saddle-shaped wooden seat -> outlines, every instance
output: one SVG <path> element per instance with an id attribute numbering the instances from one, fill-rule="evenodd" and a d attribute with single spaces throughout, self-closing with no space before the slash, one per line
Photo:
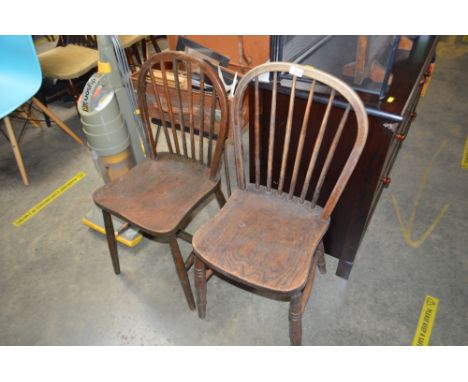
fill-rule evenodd
<path id="1" fill-rule="evenodd" d="M 255 288 L 273 291 L 289 295 L 301 289 L 305 286 L 310 270 L 314 253 L 328 227 L 328 221 L 320 219 L 321 208 L 310 209 L 301 204 L 281 199 L 262 190 L 257 191 L 252 187 L 249 191 L 235 191 L 221 211 L 198 230 L 194 236 L 192 245 L 195 251 L 210 268 L 240 282 Z"/>
<path id="2" fill-rule="evenodd" d="M 154 160 L 147 159 L 113 182 L 109 183 L 96 191 L 93 197 L 96 205 L 114 215 L 132 223 L 132 224 L 155 236 L 175 233 L 194 208 L 204 201 L 219 185 L 219 180 L 216 181 L 209 179 L 209 168 L 204 165 L 174 154 L 162 153 Z"/>

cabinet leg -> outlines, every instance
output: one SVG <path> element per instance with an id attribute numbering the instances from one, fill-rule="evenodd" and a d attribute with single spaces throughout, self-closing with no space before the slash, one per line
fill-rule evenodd
<path id="1" fill-rule="evenodd" d="M 345 279 L 348 280 L 353 266 L 353 262 L 343 261 L 345 260 L 340 260 L 338 266 L 337 265 L 336 275 Z"/>

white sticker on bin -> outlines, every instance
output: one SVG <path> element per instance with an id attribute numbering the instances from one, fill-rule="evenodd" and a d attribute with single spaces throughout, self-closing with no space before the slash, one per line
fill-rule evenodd
<path id="1" fill-rule="evenodd" d="M 303 69 L 293 65 L 290 68 L 289 73 L 297 77 L 302 77 L 303 73 Z"/>

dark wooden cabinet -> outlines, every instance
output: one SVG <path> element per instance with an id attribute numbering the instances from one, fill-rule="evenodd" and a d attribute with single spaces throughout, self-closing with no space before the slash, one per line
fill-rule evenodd
<path id="1" fill-rule="evenodd" d="M 408 133 L 412 121 L 416 115 L 415 111 L 429 66 L 433 59 L 437 38 L 433 36 L 420 36 L 415 40 L 411 51 L 398 51 L 392 71 L 392 82 L 384 99 L 380 100 L 377 95 L 361 94 L 369 115 L 369 135 L 364 151 L 351 178 L 332 216 L 331 225 L 324 242 L 326 253 L 340 260 L 335 274 L 347 279 L 350 274 L 358 249 L 379 198 L 383 187 L 390 184 L 390 172 L 401 144 Z M 325 200 L 335 182 L 354 141 L 354 115 L 345 128 L 320 199 Z M 261 88 L 261 98 L 263 107 L 260 118 L 261 173 L 266 175 L 268 137 L 271 91 L 266 88 Z M 318 124 L 324 112 L 325 106 L 318 98 L 309 121 L 304 153 L 310 155 L 315 137 L 318 131 Z M 289 98 L 287 89 L 283 89 L 277 100 L 276 128 L 277 140 L 284 136 Z M 297 91 L 290 152 L 295 153 L 306 100 Z M 331 121 L 335 127 L 344 110 L 337 106 L 332 108 Z M 280 153 L 275 153 L 274 161 L 273 182 L 279 179 Z M 290 154 L 285 188 L 288 189 L 292 172 L 294 155 Z M 299 171 L 298 185 L 305 178 L 306 164 Z M 333 131 L 328 131 L 324 139 L 325 145 L 330 144 Z M 251 158 L 253 158 L 254 136 L 250 135 Z M 325 153 L 321 152 L 318 159 L 318 165 L 324 162 Z M 254 174 L 253 163 L 250 163 L 250 175 Z M 250 114 L 250 124 L 254 121 L 254 115 Z M 264 177 L 261 183 L 267 184 Z M 298 188 L 294 194 L 300 194 Z M 255 110 L 251 104 L 250 110 Z"/>

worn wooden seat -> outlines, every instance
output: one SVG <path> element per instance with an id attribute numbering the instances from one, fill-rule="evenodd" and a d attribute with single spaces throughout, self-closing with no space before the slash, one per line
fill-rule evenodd
<path id="1" fill-rule="evenodd" d="M 219 181 L 209 180 L 209 169 L 205 166 L 173 154 L 163 153 L 154 160 L 147 159 L 124 175 L 100 189 L 93 196 L 96 204 L 101 208 L 125 220 L 130 221 L 141 229 L 156 236 L 172 234 L 176 232 L 190 212 L 216 189 L 219 185 Z"/>
<path id="2" fill-rule="evenodd" d="M 322 220 L 320 216 L 321 208 L 312 209 L 306 208 L 298 201 L 292 203 L 250 186 L 247 191 L 235 191 L 219 213 L 196 232 L 192 244 L 195 252 L 201 254 L 205 263 L 212 269 L 252 287 L 291 295 L 305 286 L 315 251 L 328 227 L 329 220 Z M 286 228 L 283 222 L 288 222 Z"/>
<path id="3" fill-rule="evenodd" d="M 316 271 L 325 272 L 324 249 L 322 239 L 328 228 L 331 214 L 358 160 L 366 141 L 368 126 L 367 114 L 361 100 L 351 88 L 337 78 L 314 68 L 279 62 L 274 62 L 258 66 L 247 73 L 239 83 L 234 99 L 233 122 L 238 190 L 218 214 L 198 230 L 193 237 L 193 248 L 195 256 L 195 280 L 199 317 L 204 318 L 206 314 L 206 283 L 213 272 L 217 272 L 232 280 L 256 289 L 268 291 L 270 295 L 287 296 L 290 300 L 290 340 L 293 345 L 301 345 L 302 331 L 302 315 L 311 293 Z M 346 163 L 335 181 L 334 188 L 321 197 L 322 188 L 348 117 L 354 118 L 356 122 L 356 138 Z M 277 93 L 289 89 L 279 89 L 278 73 L 289 73 L 291 78 L 290 100 L 284 136 L 276 131 L 276 103 Z M 297 78 L 302 76 L 310 80 L 306 109 L 303 116 L 298 142 L 291 142 L 295 98 Z M 255 121 L 249 128 L 249 138 L 254 140 L 253 148 L 249 154 L 253 156 L 249 177 L 245 173 L 242 122 L 244 99 L 248 94 L 250 106 L 255 112 Z M 316 137 L 306 137 L 306 129 L 313 104 L 318 101 L 314 95 L 316 86 L 328 100 Z M 265 108 L 260 104 L 259 89 L 260 78 L 269 82 L 272 89 L 270 126 L 260 127 L 260 115 Z M 336 126 L 328 126 L 331 108 L 339 106 L 342 110 L 340 123 Z M 268 144 L 266 152 L 260 150 L 260 128 L 267 128 Z M 314 148 L 310 157 L 303 155 L 304 139 L 315 139 Z M 307 169 L 306 177 L 302 185 L 297 181 L 300 167 Z M 331 141 L 324 142 L 325 129 L 332 129 L 334 137 Z M 261 174 L 260 157 L 268 162 L 267 174 Z M 279 175 L 273 171 L 273 161 L 281 163 Z M 291 182 L 285 182 L 286 174 L 290 174 Z M 260 186 L 265 181 L 266 187 Z M 319 201 L 324 208 L 318 206 Z"/>
<path id="4" fill-rule="evenodd" d="M 109 249 L 115 274 L 121 273 L 114 230 L 111 215 L 119 217 L 130 226 L 134 226 L 152 236 L 169 243 L 178 276 L 190 309 L 195 309 L 195 302 L 187 274 L 195 258 L 190 254 L 184 262 L 177 240 L 178 237 L 191 243 L 191 235 L 184 231 L 196 209 L 211 196 L 216 197 L 219 205 L 224 205 L 225 199 L 220 187 L 219 169 L 227 131 L 227 99 L 224 88 L 214 70 L 205 62 L 181 52 L 166 51 L 154 55 L 143 65 L 139 73 L 138 84 L 138 104 L 145 130 L 145 136 L 150 150 L 146 158 L 125 174 L 107 184 L 95 192 L 93 197 L 96 205 L 102 208 Z M 157 152 L 159 134 L 152 131 L 154 118 L 149 111 L 150 106 L 157 114 L 158 123 L 162 124 L 157 131 L 162 130 L 166 139 L 166 152 Z M 182 105 L 186 103 L 190 105 L 189 118 L 176 120 L 174 116 L 182 114 Z M 215 114 L 219 114 L 219 129 L 216 139 L 213 139 Z M 201 83 L 192 89 L 192 73 L 196 73 Z M 212 99 L 211 106 L 205 111 L 204 94 Z M 194 97 L 201 99 L 198 109 L 194 110 Z M 186 92 L 180 92 L 182 77 L 186 85 Z M 205 78 L 211 85 L 209 89 L 203 85 Z M 166 105 L 167 113 L 162 112 L 162 102 Z M 202 118 L 205 113 L 214 117 L 208 119 Z M 205 139 L 203 131 L 209 132 L 209 139 Z M 175 99 L 170 98 L 169 93 L 175 91 Z M 156 78 L 154 72 L 161 73 L 160 77 Z M 189 137 L 184 136 L 186 131 L 190 132 Z M 195 129 L 201 133 L 195 135 Z"/>

